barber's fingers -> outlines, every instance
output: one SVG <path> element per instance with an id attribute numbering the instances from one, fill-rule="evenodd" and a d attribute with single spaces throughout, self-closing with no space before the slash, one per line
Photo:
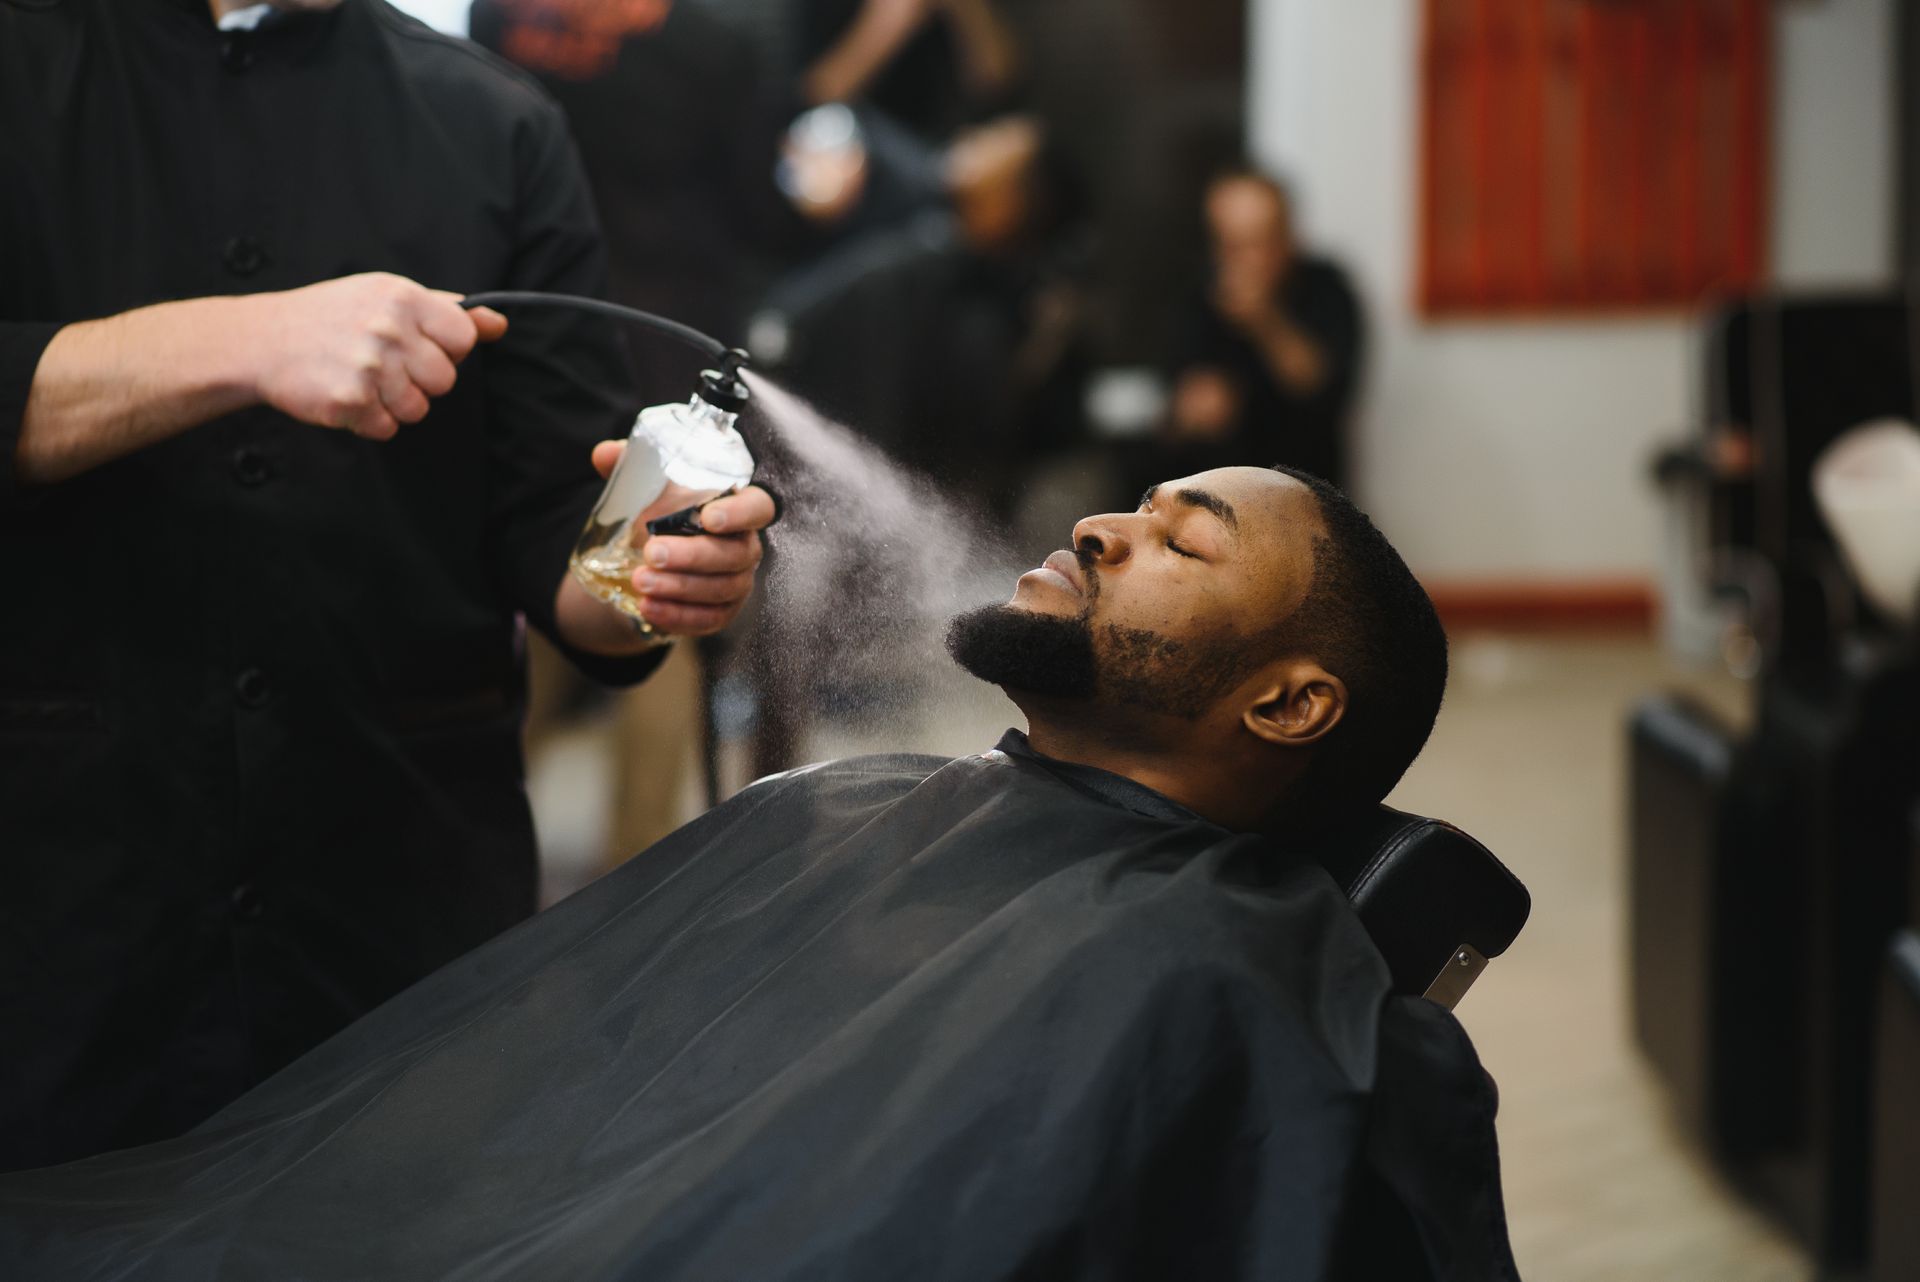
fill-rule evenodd
<path id="1" fill-rule="evenodd" d="M 480 342 L 487 345 L 507 337 L 507 319 L 489 307 L 473 307 L 466 314 L 474 320 L 474 326 L 480 330 Z"/>
<path id="2" fill-rule="evenodd" d="M 442 348 L 422 334 L 415 334 L 403 340 L 399 354 L 407 375 L 414 386 L 431 398 L 443 396 L 453 389 L 457 377 L 454 363 Z"/>
<path id="3" fill-rule="evenodd" d="M 428 397 L 414 382 L 409 369 L 403 344 L 398 344 L 384 352 L 377 371 L 374 375 L 380 401 L 387 413 L 400 423 L 417 423 L 427 414 L 430 404 Z"/>
<path id="4" fill-rule="evenodd" d="M 602 441 L 593 448 L 591 456 L 591 464 L 602 478 L 610 477 L 611 473 L 624 453 L 626 442 L 616 440 Z"/>
<path id="5" fill-rule="evenodd" d="M 634 588 L 643 598 L 670 603 L 712 605 L 736 605 L 745 601 L 753 590 L 754 576 L 750 570 L 729 574 L 679 574 L 642 568 L 633 575 Z"/>
<path id="6" fill-rule="evenodd" d="M 656 536 L 648 539 L 642 547 L 642 561 L 649 569 L 687 574 L 735 574 L 754 569 L 762 559 L 763 549 L 759 539 L 749 534 L 730 535 Z"/>
<path id="7" fill-rule="evenodd" d="M 414 307 L 416 322 L 420 329 L 440 347 L 453 362 L 457 363 L 465 358 L 477 342 L 493 342 L 506 332 L 508 322 L 505 317 L 489 308 L 468 309 L 461 306 L 462 295 L 440 290 L 423 290 Z"/>
<path id="8" fill-rule="evenodd" d="M 388 440 L 397 433 L 398 423 L 383 400 L 381 381 L 386 370 L 378 346 L 361 349 L 359 353 L 334 367 L 326 389 L 311 407 L 301 411 L 300 417 L 321 426 L 350 432 L 357 436 L 377 440 Z"/>
<path id="9" fill-rule="evenodd" d="M 712 635 L 724 630 L 738 613 L 738 605 L 720 606 L 642 600 L 641 615 L 660 632 L 672 636 L 691 637 Z"/>
<path id="10" fill-rule="evenodd" d="M 490 308 L 482 306 L 468 309 L 468 314 L 475 322 L 478 341 L 488 343 L 495 342 L 508 332 L 509 322 L 506 316 Z"/>
<path id="11" fill-rule="evenodd" d="M 749 532 L 763 529 L 772 523 L 778 511 L 772 496 L 758 486 L 751 486 L 737 493 L 714 500 L 701 507 L 700 519 L 703 529 L 713 533 Z"/>
<path id="12" fill-rule="evenodd" d="M 399 423 L 388 410 L 369 377 L 359 388 L 336 397 L 325 415 L 325 425 L 346 430 L 357 436 L 378 441 L 389 440 L 398 433 Z"/>

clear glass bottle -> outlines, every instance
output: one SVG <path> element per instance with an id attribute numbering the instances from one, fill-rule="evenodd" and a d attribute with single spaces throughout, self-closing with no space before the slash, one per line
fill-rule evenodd
<path id="1" fill-rule="evenodd" d="M 748 484 L 756 463 L 735 425 L 748 391 L 730 372 L 706 371 L 699 390 L 686 403 L 657 405 L 643 410 L 636 419 L 624 452 L 588 519 L 570 558 L 573 575 L 591 595 L 625 613 L 644 634 L 654 630 L 640 614 L 640 600 L 631 579 L 641 565 L 640 550 L 649 535 L 645 523 L 690 508 Z"/>

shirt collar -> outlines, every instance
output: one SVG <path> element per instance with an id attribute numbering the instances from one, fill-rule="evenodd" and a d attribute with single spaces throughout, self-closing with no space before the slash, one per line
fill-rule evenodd
<path id="1" fill-rule="evenodd" d="M 997 743 L 995 751 L 1009 758 L 1034 764 L 1079 791 L 1111 805 L 1148 817 L 1179 822 L 1213 823 L 1197 813 L 1154 790 L 1123 776 L 1098 768 L 1047 757 L 1033 749 L 1026 734 L 1010 728 Z"/>
<path id="2" fill-rule="evenodd" d="M 246 8 L 231 11 L 219 19 L 216 25 L 220 31 L 253 31 L 274 18 L 277 12 L 270 3 L 259 3 Z"/>
<path id="3" fill-rule="evenodd" d="M 155 0 L 167 7 L 196 15 L 210 27 L 223 32 L 262 32 L 286 26 L 293 28 L 316 27 L 323 25 L 312 20 L 336 16 L 341 8 L 315 11 L 291 11 L 281 10 L 268 3 L 258 3 L 228 14 L 216 24 L 212 22 L 208 0 Z"/>

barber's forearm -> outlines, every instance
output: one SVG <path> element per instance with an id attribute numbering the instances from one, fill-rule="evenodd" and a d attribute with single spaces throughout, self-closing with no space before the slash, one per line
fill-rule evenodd
<path id="1" fill-rule="evenodd" d="M 108 318 L 69 325 L 57 333 L 42 355 L 28 396 L 16 453 L 16 474 L 24 484 L 59 482 L 258 401 L 247 362 L 243 299 L 211 298 L 155 305 Z"/>

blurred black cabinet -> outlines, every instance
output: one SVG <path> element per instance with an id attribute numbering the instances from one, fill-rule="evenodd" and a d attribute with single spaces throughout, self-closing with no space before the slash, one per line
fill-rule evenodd
<path id="1" fill-rule="evenodd" d="M 1790 1140 L 1792 1082 L 1779 1073 L 1756 1078 L 1740 1072 L 1740 1065 L 1762 1059 L 1790 1065 L 1789 1024 L 1767 1007 L 1803 999 L 1791 959 L 1797 941 L 1782 938 L 1798 921 L 1777 825 L 1762 811 L 1770 793 L 1752 786 L 1760 773 L 1730 729 L 1708 709 L 1682 698 L 1654 697 L 1640 704 L 1631 721 L 1630 908 L 1631 1007 L 1635 1037 L 1669 1086 L 1672 1105 L 1684 1127 L 1718 1156 L 1746 1155 Z M 1736 801 L 1736 781 L 1752 804 Z"/>
<path id="2" fill-rule="evenodd" d="M 1909 1282 L 1920 1277 L 1920 913 L 1914 914 L 1911 925 L 1897 934 L 1888 952 L 1881 984 L 1875 1071 L 1872 1184 L 1871 1279 L 1875 1282 Z"/>
<path id="3" fill-rule="evenodd" d="M 1909 814 L 1920 785 L 1920 669 L 1901 651 L 1853 644 L 1827 680 L 1811 687 L 1774 681 L 1760 690 L 1755 728 L 1738 742 L 1696 708 L 1668 699 L 1644 704 L 1632 722 L 1632 986 L 1636 1034 L 1672 1093 L 1677 1116 L 1742 1188 L 1781 1218 L 1829 1267 L 1855 1266 L 1866 1257 L 1875 994 L 1888 941 L 1905 916 Z"/>
<path id="4" fill-rule="evenodd" d="M 1903 1059 L 1911 990 L 1888 967 L 1889 943 L 1908 918 L 1909 815 L 1920 788 L 1920 654 L 1855 591 L 1811 491 L 1813 463 L 1837 435 L 1872 418 L 1914 415 L 1914 329 L 1901 293 L 1744 298 L 1718 311 L 1705 328 L 1701 435 L 1692 458 L 1710 587 L 1737 597 L 1757 653 L 1750 729 L 1737 736 L 1689 704 L 1654 698 L 1637 710 L 1631 732 L 1631 960 L 1634 1032 L 1669 1089 L 1677 1117 L 1740 1188 L 1798 1234 L 1830 1275 L 1858 1268 L 1868 1257 L 1875 1197 L 1899 1196 L 1920 1219 L 1920 1197 L 1898 1163 L 1914 1161 L 1912 1141 L 1881 1136 L 1914 1106 L 1887 1082 L 1920 1080 L 1920 1063 Z M 1729 441 L 1747 443 L 1745 469 L 1720 450 Z M 1885 1275 L 1920 1280 L 1919 1268 Z"/>

